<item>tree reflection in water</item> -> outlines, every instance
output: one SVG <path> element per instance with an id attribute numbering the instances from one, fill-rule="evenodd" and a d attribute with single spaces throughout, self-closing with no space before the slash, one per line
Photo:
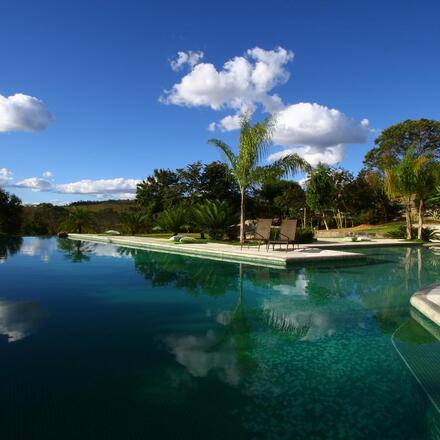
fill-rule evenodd
<path id="1" fill-rule="evenodd" d="M 79 263 L 89 261 L 91 256 L 96 248 L 96 244 L 77 240 L 63 239 L 59 238 L 58 241 L 58 250 L 64 253 L 65 257 L 70 260 L 74 263 Z"/>
<path id="2" fill-rule="evenodd" d="M 9 237 L 7 238 L 0 238 L 0 263 L 10 257 L 16 254 L 20 249 L 24 240 L 20 237 Z"/>

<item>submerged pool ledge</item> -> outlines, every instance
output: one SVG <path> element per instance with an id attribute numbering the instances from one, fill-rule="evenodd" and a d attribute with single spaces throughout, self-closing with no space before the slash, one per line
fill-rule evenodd
<path id="1" fill-rule="evenodd" d="M 72 233 L 67 236 L 71 239 L 111 244 L 126 247 L 184 255 L 194 257 L 233 262 L 240 262 L 260 266 L 281 268 L 285 268 L 288 264 L 297 262 L 350 259 L 359 259 L 366 258 L 365 254 L 340 250 L 326 249 L 304 245 L 298 249 L 287 252 L 284 250 L 272 250 L 266 251 L 263 246 L 260 251 L 254 247 L 246 247 L 241 250 L 239 246 L 219 243 L 193 243 L 179 244 L 171 242 L 167 240 L 145 237 L 119 236 L 113 236 L 94 234 L 80 234 Z"/>
<path id="2" fill-rule="evenodd" d="M 438 326 L 440 326 L 440 282 L 429 286 L 417 292 L 411 297 L 410 301 L 412 306 Z"/>

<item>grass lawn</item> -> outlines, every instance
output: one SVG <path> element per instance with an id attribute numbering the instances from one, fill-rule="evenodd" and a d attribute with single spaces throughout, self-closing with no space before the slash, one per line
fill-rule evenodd
<path id="1" fill-rule="evenodd" d="M 178 235 L 183 235 L 188 237 L 192 237 L 196 239 L 196 243 L 215 243 L 235 245 L 240 245 L 239 240 L 214 240 L 209 237 L 209 235 L 205 234 L 205 239 L 200 239 L 200 233 L 182 233 Z M 169 239 L 172 235 L 171 233 L 152 233 L 150 234 L 138 234 L 135 236 L 141 237 L 156 238 L 165 240 Z M 249 243 L 250 246 L 254 246 L 258 244 L 255 243 Z M 248 246 L 248 243 L 245 244 Z M 180 243 L 175 243 L 178 244 Z"/>

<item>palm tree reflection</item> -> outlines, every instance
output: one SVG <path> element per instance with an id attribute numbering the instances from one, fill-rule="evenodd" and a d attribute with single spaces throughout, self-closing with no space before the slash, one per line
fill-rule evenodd
<path id="1" fill-rule="evenodd" d="M 77 240 L 63 239 L 58 239 L 58 250 L 65 254 L 65 257 L 75 263 L 79 263 L 91 260 L 90 259 L 90 255 L 92 255 L 96 247 L 96 244 Z"/>

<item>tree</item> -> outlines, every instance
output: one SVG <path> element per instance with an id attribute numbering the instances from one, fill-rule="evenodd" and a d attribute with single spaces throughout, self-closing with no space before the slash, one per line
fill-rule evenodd
<path id="1" fill-rule="evenodd" d="M 140 211 L 125 211 L 120 214 L 120 220 L 122 223 L 128 230 L 131 235 L 134 235 L 144 228 L 146 228 L 149 222 L 150 218 L 148 215 Z"/>
<path id="2" fill-rule="evenodd" d="M 377 169 L 383 172 L 387 169 L 396 164 L 402 159 L 406 152 L 412 149 L 416 156 L 427 154 L 433 156 L 435 160 L 440 160 L 440 122 L 434 120 L 420 119 L 418 120 L 407 120 L 389 127 L 382 131 L 380 135 L 374 141 L 376 146 L 367 153 L 364 160 L 365 165 L 370 169 Z"/>
<path id="3" fill-rule="evenodd" d="M 162 212 L 158 217 L 156 221 L 158 227 L 163 231 L 167 232 L 171 232 L 176 235 L 183 230 L 187 229 L 188 223 L 188 211 L 184 205 L 179 205 L 173 208 L 170 208 Z"/>
<path id="4" fill-rule="evenodd" d="M 336 190 L 335 182 L 332 175 L 330 167 L 321 163 L 320 163 L 311 174 L 307 182 L 306 193 L 306 198 L 307 204 L 312 211 L 319 212 L 322 216 L 326 229 L 329 229 L 325 214 L 327 210 L 331 209 L 335 206 Z"/>
<path id="5" fill-rule="evenodd" d="M 229 226 L 233 225 L 236 220 L 236 216 L 227 201 L 223 200 L 224 201 L 215 200 L 217 201 L 207 201 L 203 204 L 195 207 L 193 211 L 193 223 L 203 232 L 207 232 L 212 239 L 222 239 Z"/>
<path id="6" fill-rule="evenodd" d="M 151 176 L 137 185 L 136 200 L 139 206 L 145 208 L 154 215 L 177 204 L 175 203 L 180 203 L 183 197 L 183 189 L 179 181 L 178 174 L 174 171 L 162 169 L 155 169 L 152 176 Z"/>
<path id="7" fill-rule="evenodd" d="M 7 192 L 0 188 L 0 234 L 12 235 L 16 235 L 20 232 L 22 223 L 23 215 L 23 208 L 21 200 L 15 195 Z"/>
<path id="8" fill-rule="evenodd" d="M 418 234 L 417 238 L 421 241 L 423 232 L 424 217 L 426 202 L 433 188 L 434 188 L 440 174 L 440 163 L 435 161 L 433 155 L 429 154 L 425 154 L 421 156 L 413 158 L 413 171 L 415 175 L 415 192 L 418 203 Z"/>
<path id="9" fill-rule="evenodd" d="M 64 223 L 64 227 L 77 233 L 82 233 L 85 228 L 93 228 L 95 225 L 95 218 L 91 212 L 83 208 L 76 207 L 71 209 Z"/>
<path id="10" fill-rule="evenodd" d="M 211 138 L 208 142 L 221 150 L 224 154 L 233 176 L 239 186 L 240 194 L 240 242 L 244 242 L 245 208 L 245 199 L 247 190 L 254 185 L 269 179 L 273 179 L 282 177 L 298 171 L 305 171 L 309 170 L 309 166 L 307 162 L 296 154 L 290 154 L 267 165 L 259 165 L 262 160 L 266 157 L 269 145 L 271 144 L 273 128 L 273 118 L 268 118 L 252 126 L 249 116 L 245 115 L 241 121 L 241 127 L 239 139 L 238 153 L 234 154 L 232 150 L 227 144 L 220 140 Z"/>
<path id="11" fill-rule="evenodd" d="M 376 169 L 383 173 L 388 193 L 395 196 L 400 193 L 405 201 L 405 211 L 407 238 L 411 238 L 411 213 L 412 199 L 416 194 L 419 204 L 418 208 L 419 218 L 418 238 L 422 235 L 424 207 L 426 195 L 432 189 L 434 180 L 433 175 L 435 169 L 440 158 L 440 121 L 421 119 L 419 120 L 407 120 L 383 130 L 381 134 L 375 141 L 376 146 L 367 153 L 364 162 L 370 169 Z"/>

